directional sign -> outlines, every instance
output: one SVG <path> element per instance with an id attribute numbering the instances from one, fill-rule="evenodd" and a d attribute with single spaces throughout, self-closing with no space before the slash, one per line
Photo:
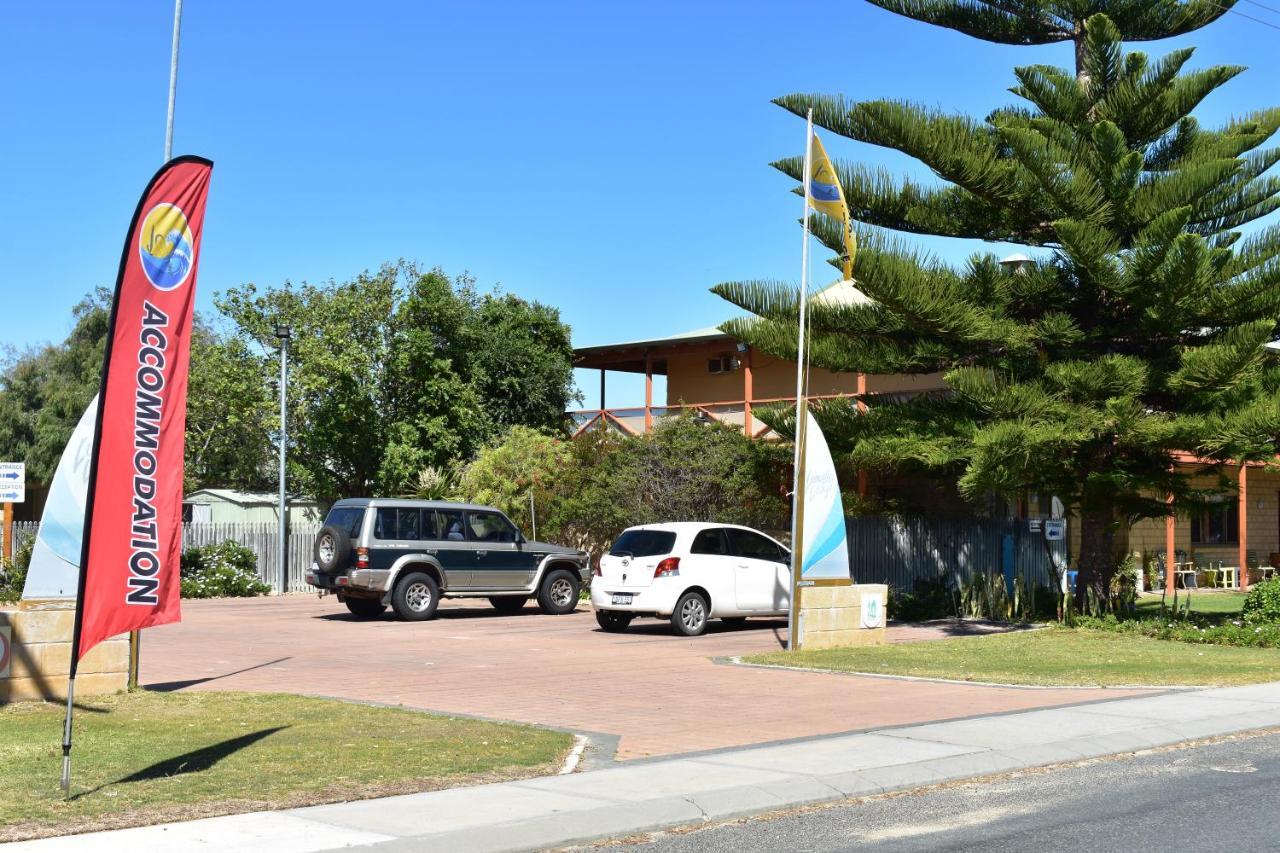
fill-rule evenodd
<path id="1" fill-rule="evenodd" d="M 1065 520 L 1061 519 L 1049 519 L 1044 521 L 1044 536 L 1047 541 L 1062 541 L 1065 537 Z"/>
<path id="2" fill-rule="evenodd" d="M 0 502 L 21 503 L 25 501 L 25 463 L 12 463 L 0 462 Z"/>

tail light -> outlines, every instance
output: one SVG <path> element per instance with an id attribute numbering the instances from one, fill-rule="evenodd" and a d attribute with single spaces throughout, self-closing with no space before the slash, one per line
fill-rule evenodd
<path id="1" fill-rule="evenodd" d="M 673 576 L 679 576 L 679 566 L 680 558 L 676 557 L 669 557 L 659 562 L 655 569 L 654 578 Z"/>
<path id="2" fill-rule="evenodd" d="M 361 547 L 356 549 L 356 568 L 363 569 L 369 568 L 369 549 Z"/>

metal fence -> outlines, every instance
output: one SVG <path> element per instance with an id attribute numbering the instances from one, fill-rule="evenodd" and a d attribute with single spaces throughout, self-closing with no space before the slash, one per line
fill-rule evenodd
<path id="1" fill-rule="evenodd" d="M 1058 567 L 1067 565 L 1066 541 L 1045 542 L 1042 533 L 1029 531 L 1025 520 L 979 520 L 866 516 L 847 519 L 847 527 L 852 575 L 860 583 L 886 583 L 901 590 L 912 590 L 917 580 L 947 578 L 955 585 L 966 582 L 976 574 L 1001 574 L 1011 557 L 1014 568 L 1033 584 L 1051 586 L 1050 553 Z"/>
<path id="2" fill-rule="evenodd" d="M 1060 567 L 1066 564 L 1066 542 L 1044 542 L 1042 533 L 1029 531 L 1024 520 L 978 520 L 866 516 L 847 519 L 852 575 L 860 583 L 886 583 L 901 590 L 911 590 L 919 579 L 948 578 L 955 584 L 966 582 L 978 573 L 1002 573 L 1006 560 L 1006 541 L 1015 568 L 1033 584 L 1050 585 L 1049 552 Z M 234 541 L 255 551 L 259 576 L 277 592 L 281 589 L 278 553 L 278 526 L 269 523 L 188 523 L 183 525 L 183 548 Z M 311 592 L 304 575 L 311 563 L 313 543 L 320 525 L 294 525 L 289 536 L 289 592 Z M 38 531 L 38 523 L 22 522 L 14 524 L 15 547 L 19 548 Z"/>
<path id="3" fill-rule="evenodd" d="M 183 549 L 219 543 L 231 540 L 253 550 L 256 556 L 258 575 L 276 591 L 282 590 L 278 554 L 278 526 L 275 522 L 226 524 L 204 523 L 188 523 L 183 525 Z M 305 573 L 311 564 L 314 539 L 319 530 L 319 525 L 295 525 L 291 528 L 288 547 L 288 592 L 305 592 L 313 590 L 305 582 Z M 15 552 L 36 535 L 39 525 L 35 522 L 14 523 L 14 536 Z"/>

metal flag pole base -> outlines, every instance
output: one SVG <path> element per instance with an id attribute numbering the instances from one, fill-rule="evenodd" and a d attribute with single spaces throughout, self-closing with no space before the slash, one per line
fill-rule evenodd
<path id="1" fill-rule="evenodd" d="M 64 724 L 64 730 L 62 747 L 63 757 L 61 779 L 61 788 L 65 794 L 69 796 L 70 788 L 72 733 L 72 723 L 74 688 L 75 677 L 71 676 L 68 681 L 66 712 Z"/>

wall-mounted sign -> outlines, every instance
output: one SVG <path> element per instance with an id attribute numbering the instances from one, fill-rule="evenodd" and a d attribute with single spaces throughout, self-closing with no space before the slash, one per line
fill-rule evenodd
<path id="1" fill-rule="evenodd" d="M 1046 540 L 1051 541 L 1062 541 L 1065 537 L 1065 519 L 1048 519 L 1044 521 L 1044 535 Z"/>
<path id="2" fill-rule="evenodd" d="M 21 503 L 25 501 L 25 463 L 18 463 L 0 462 L 0 503 Z"/>
<path id="3" fill-rule="evenodd" d="M 6 678 L 10 676 L 11 653 L 11 628 L 8 626 L 0 626 L 0 678 Z"/>
<path id="4" fill-rule="evenodd" d="M 880 592 L 864 593 L 861 602 L 861 628 L 871 629 L 883 627 L 885 619 L 885 605 L 884 594 Z"/>
<path id="5" fill-rule="evenodd" d="M 1041 531 L 1041 519 L 1037 518 L 1028 518 L 1027 521 L 1029 532 L 1035 533 Z"/>

